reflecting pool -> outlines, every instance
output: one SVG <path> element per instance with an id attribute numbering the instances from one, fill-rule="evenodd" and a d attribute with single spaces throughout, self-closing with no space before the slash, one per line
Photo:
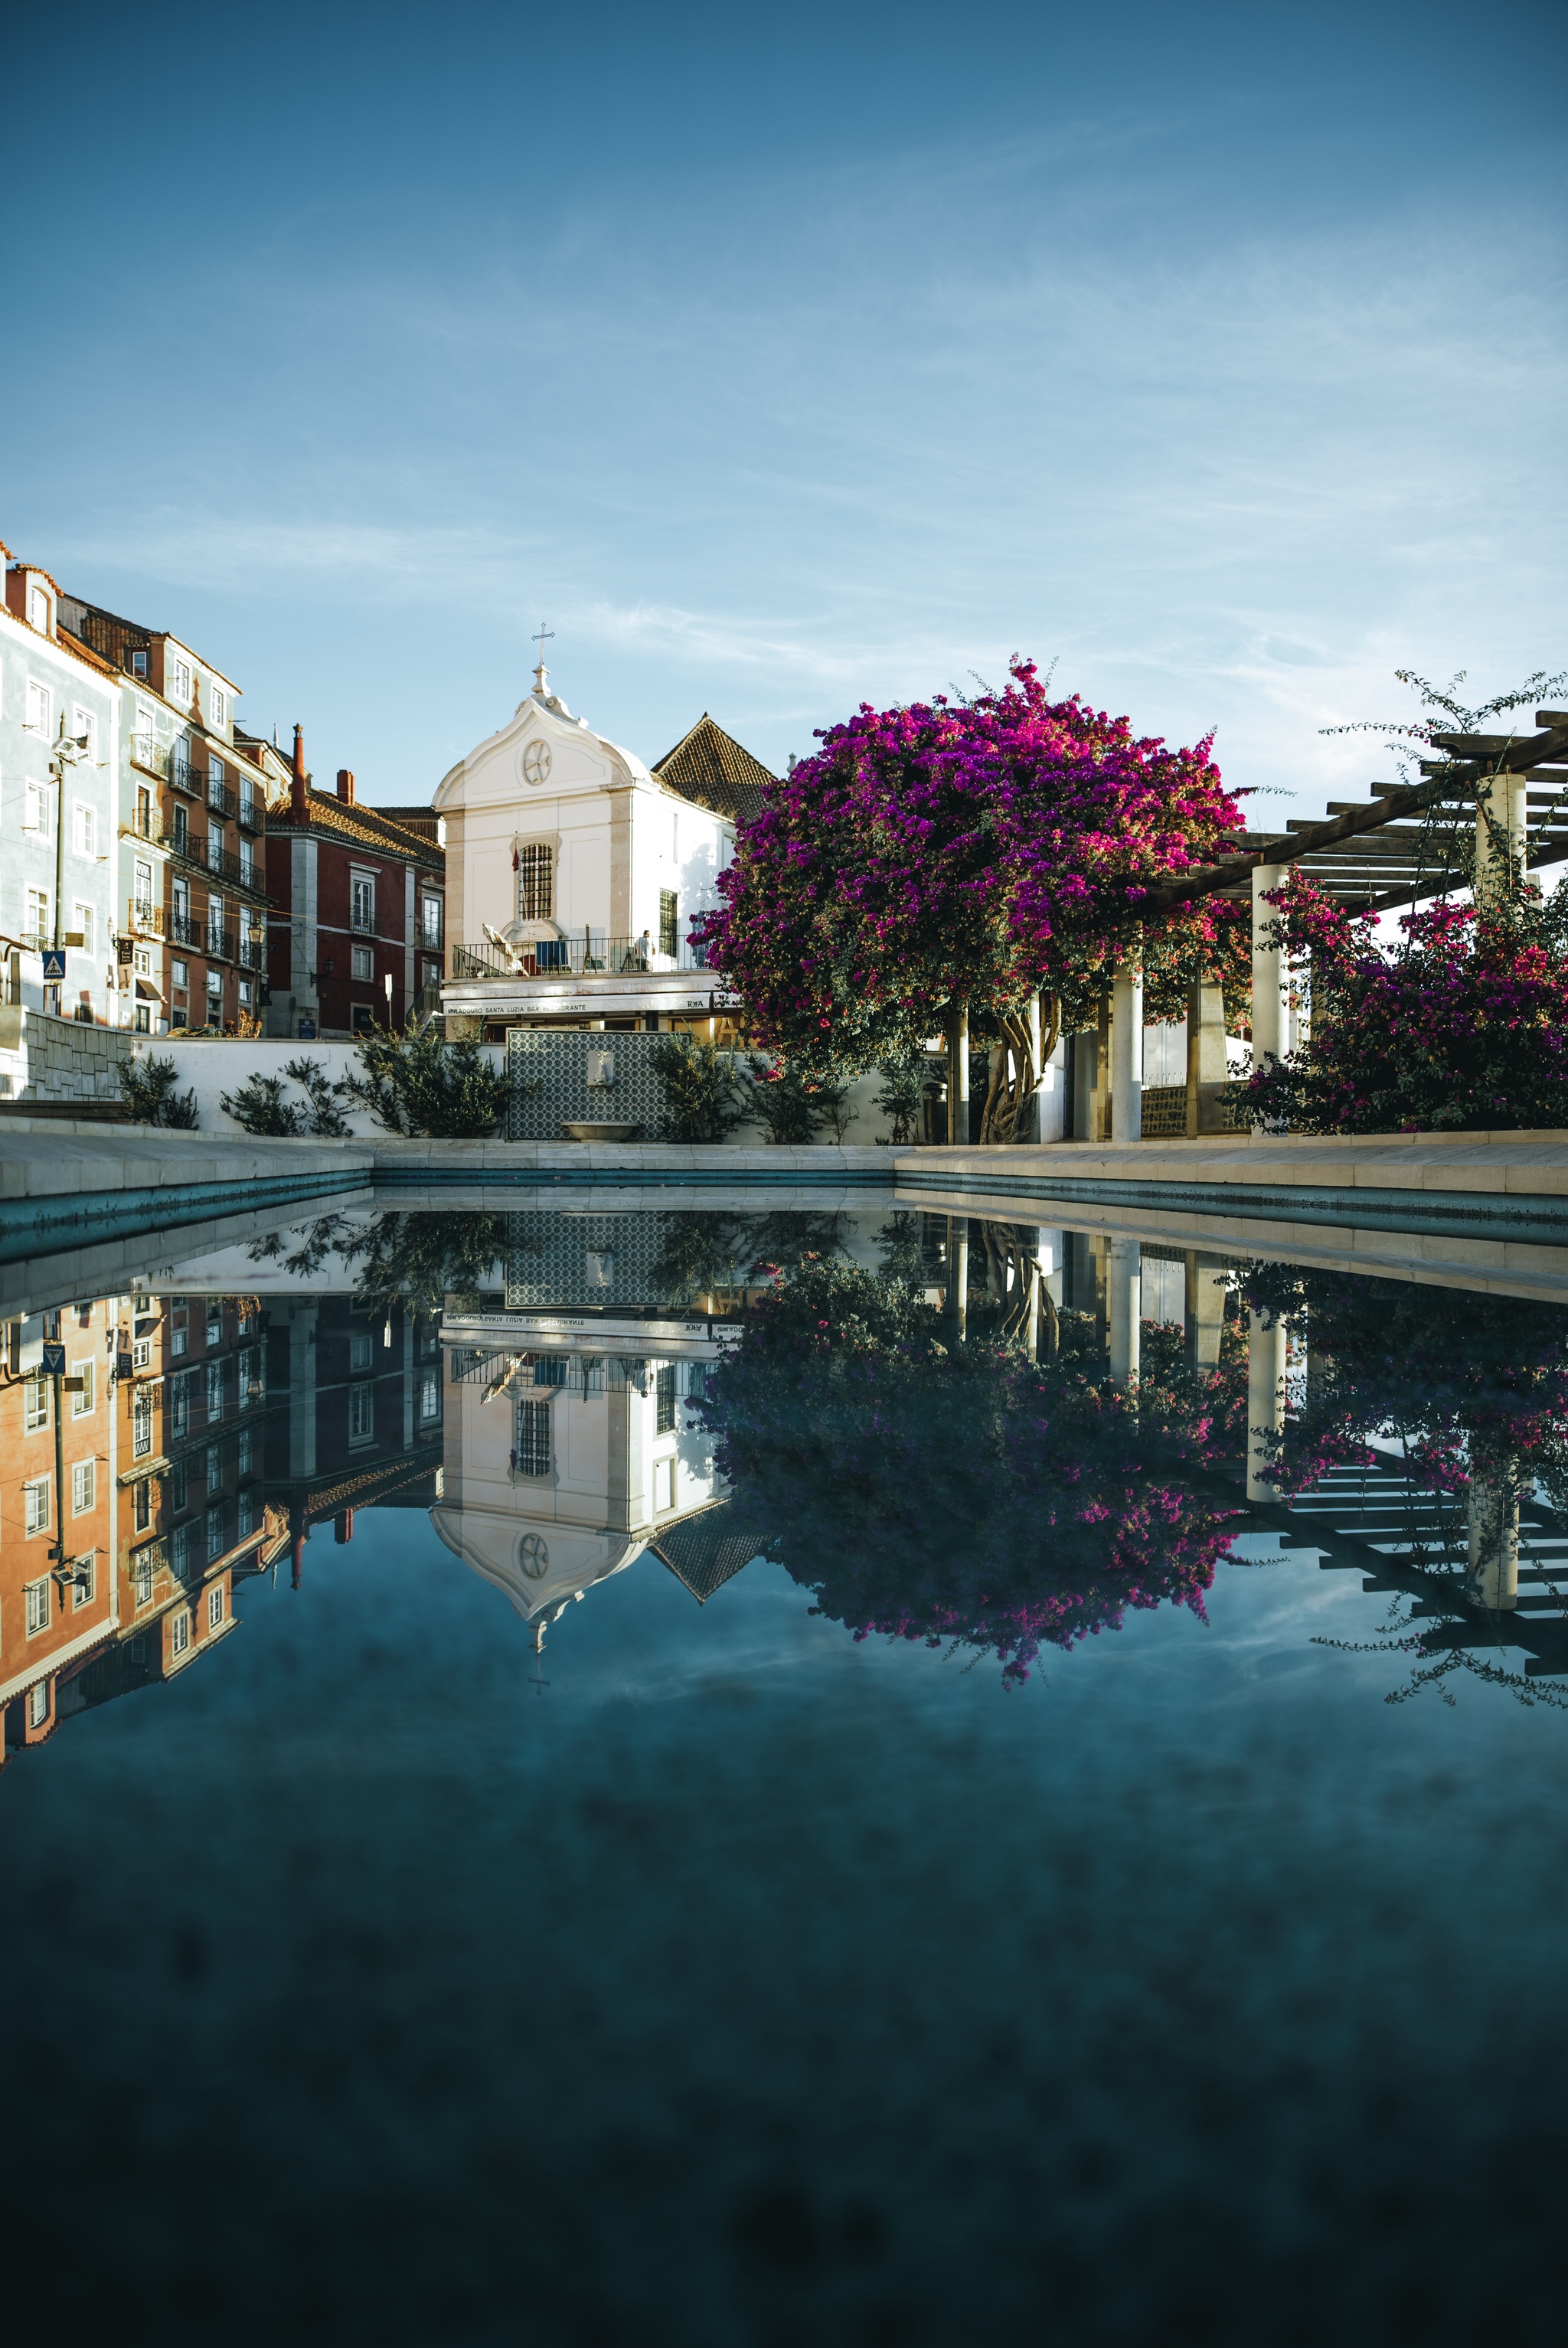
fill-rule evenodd
<path id="1" fill-rule="evenodd" d="M 77 1294 L 69 1258 L 17 1275 L 0 1366 L 0 1625 L 13 2322 L 191 2339 L 691 2343 L 1427 2340 L 1558 2336 L 1555 2218 L 1567 2165 L 1551 1995 L 1564 1957 L 1562 1791 L 1568 1765 L 1568 1312 L 1534 1249 L 1531 1274 L 1368 1276 L 1326 1246 L 1299 1261 L 1219 1228 L 1199 1246 L 1127 1228 L 1046 1228 L 857 1200 L 850 1210 L 516 1205 L 348 1210 L 235 1224 L 193 1256 L 168 1233 L 111 1294 Z"/>

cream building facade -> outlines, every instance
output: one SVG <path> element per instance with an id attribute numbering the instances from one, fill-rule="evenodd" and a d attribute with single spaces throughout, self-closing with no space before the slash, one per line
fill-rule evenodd
<path id="1" fill-rule="evenodd" d="M 654 767 L 573 714 L 539 666 L 532 691 L 510 721 L 451 769 L 434 794 L 433 807 L 446 825 L 449 958 L 442 1001 L 450 1033 L 483 1033 L 499 1041 L 508 1025 L 697 1025 L 724 1014 L 729 1001 L 690 938 L 693 918 L 718 903 L 718 879 L 734 854 L 736 826 L 758 808 L 769 772 L 707 716 Z"/>

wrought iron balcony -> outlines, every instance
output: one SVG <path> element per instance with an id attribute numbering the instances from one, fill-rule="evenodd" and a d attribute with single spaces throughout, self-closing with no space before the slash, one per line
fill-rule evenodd
<path id="1" fill-rule="evenodd" d="M 132 763 L 145 771 L 161 778 L 167 778 L 170 774 L 170 760 L 169 747 L 146 736 L 133 736 L 131 747 Z"/>
<path id="2" fill-rule="evenodd" d="M 660 950 L 645 932 L 635 938 L 615 937 L 591 929 L 562 939 L 523 942 L 507 953 L 492 944 L 455 944 L 452 948 L 452 979 L 497 978 L 580 978 L 587 980 L 683 971 L 707 971 L 706 948 L 686 940 L 672 952 Z"/>
<path id="3" fill-rule="evenodd" d="M 373 937 L 377 935 L 377 924 L 373 907 L 367 913 L 357 910 L 351 911 L 349 928 L 354 934 Z"/>
<path id="4" fill-rule="evenodd" d="M 167 933 L 172 942 L 201 949 L 202 945 L 205 932 L 203 924 L 192 917 L 176 911 L 168 916 Z"/>
<path id="5" fill-rule="evenodd" d="M 131 900 L 129 904 L 128 928 L 134 933 L 160 937 L 164 934 L 165 918 L 162 908 L 147 900 Z"/>
<path id="6" fill-rule="evenodd" d="M 239 804 L 238 794 L 213 775 L 209 767 L 206 778 L 206 800 L 209 807 L 232 819 L 236 816 Z"/>
<path id="7" fill-rule="evenodd" d="M 238 795 L 237 819 L 242 828 L 259 831 L 265 826 L 265 795 L 244 787 Z"/>
<path id="8" fill-rule="evenodd" d="M 263 869 L 253 858 L 242 858 L 211 845 L 212 835 L 209 834 L 204 844 L 190 832 L 176 830 L 159 834 L 159 843 L 193 870 L 218 879 L 246 894 L 270 902 L 261 875 Z"/>

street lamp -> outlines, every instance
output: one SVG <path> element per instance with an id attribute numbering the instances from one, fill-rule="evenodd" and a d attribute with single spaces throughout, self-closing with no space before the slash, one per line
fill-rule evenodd
<path id="1" fill-rule="evenodd" d="M 56 826 L 57 844 L 53 937 L 53 947 L 57 955 L 62 946 L 61 917 L 64 879 L 64 781 L 67 769 L 86 760 L 90 749 L 90 734 L 75 736 L 67 734 L 64 712 L 60 716 L 58 736 L 48 762 L 56 789 Z"/>

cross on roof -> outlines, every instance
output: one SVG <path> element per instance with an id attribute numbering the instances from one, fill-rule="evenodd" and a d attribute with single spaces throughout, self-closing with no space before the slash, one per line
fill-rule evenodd
<path id="1" fill-rule="evenodd" d="M 546 642 L 553 639 L 556 632 L 549 630 L 542 620 L 541 627 L 531 641 L 537 642 L 539 646 L 539 660 L 534 672 L 536 689 L 541 695 L 544 694 L 547 674 L 544 664 L 544 646 Z"/>

